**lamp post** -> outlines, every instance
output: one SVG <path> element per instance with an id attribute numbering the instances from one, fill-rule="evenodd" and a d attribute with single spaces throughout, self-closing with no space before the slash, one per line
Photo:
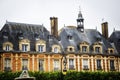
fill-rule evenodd
<path id="1" fill-rule="evenodd" d="M 63 56 L 63 66 L 64 64 L 63 74 L 65 75 L 67 71 L 66 67 L 67 63 L 67 59 L 65 53 Z"/>

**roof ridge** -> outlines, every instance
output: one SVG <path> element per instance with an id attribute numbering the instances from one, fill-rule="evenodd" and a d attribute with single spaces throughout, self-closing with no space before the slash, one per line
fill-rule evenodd
<path id="1" fill-rule="evenodd" d="M 37 24 L 33 24 L 25 23 L 17 22 L 13 22 L 7 21 L 6 24 L 15 24 L 28 25 L 38 26 L 42 26 L 44 25 Z"/>

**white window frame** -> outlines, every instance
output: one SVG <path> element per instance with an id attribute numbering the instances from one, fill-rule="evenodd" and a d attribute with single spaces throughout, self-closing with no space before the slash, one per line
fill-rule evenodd
<path id="1" fill-rule="evenodd" d="M 40 52 L 44 52 L 44 45 L 38 45 L 38 51 Z"/>
<path id="2" fill-rule="evenodd" d="M 10 51 L 10 45 L 8 43 L 5 47 L 5 49 L 6 51 Z"/>
<path id="3" fill-rule="evenodd" d="M 4 64 L 4 68 L 10 68 L 11 70 L 11 59 L 9 58 L 5 58 L 4 61 L 5 59 Z"/>
<path id="4" fill-rule="evenodd" d="M 58 47 L 54 47 L 54 53 L 58 53 L 59 49 L 58 51 Z"/>
<path id="5" fill-rule="evenodd" d="M 28 70 L 28 59 L 22 59 L 22 70 L 25 70 L 23 69 Z"/>
<path id="6" fill-rule="evenodd" d="M 43 59 L 39 59 L 38 64 L 39 71 L 44 71 L 44 61 Z M 42 68 L 43 68 L 43 69 L 39 69 Z M 43 66 L 40 66 L 41 65 Z"/>
<path id="7" fill-rule="evenodd" d="M 82 65 L 83 69 L 89 69 L 89 60 L 87 59 L 83 59 L 82 63 L 83 67 Z"/>
<path id="8" fill-rule="evenodd" d="M 28 51 L 28 44 L 22 44 L 22 51 L 24 52 Z"/>
<path id="9" fill-rule="evenodd" d="M 54 71 L 58 71 L 60 67 L 60 63 L 59 59 L 54 59 Z"/>

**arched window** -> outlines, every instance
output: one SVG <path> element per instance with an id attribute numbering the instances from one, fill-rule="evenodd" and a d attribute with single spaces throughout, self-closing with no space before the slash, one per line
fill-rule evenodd
<path id="1" fill-rule="evenodd" d="M 55 44 L 55 45 L 52 46 L 52 52 L 57 53 L 61 52 L 61 50 L 60 46 Z"/>
<path id="2" fill-rule="evenodd" d="M 9 51 L 13 50 L 13 44 L 10 42 L 7 42 L 3 43 L 3 50 L 8 51 Z"/>

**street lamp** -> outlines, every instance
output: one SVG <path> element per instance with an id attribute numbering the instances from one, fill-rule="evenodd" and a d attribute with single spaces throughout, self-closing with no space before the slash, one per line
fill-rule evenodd
<path id="1" fill-rule="evenodd" d="M 63 72 L 66 72 L 67 71 L 66 67 L 67 61 L 66 55 L 64 55 L 64 58 L 63 63 L 64 67 Z"/>

